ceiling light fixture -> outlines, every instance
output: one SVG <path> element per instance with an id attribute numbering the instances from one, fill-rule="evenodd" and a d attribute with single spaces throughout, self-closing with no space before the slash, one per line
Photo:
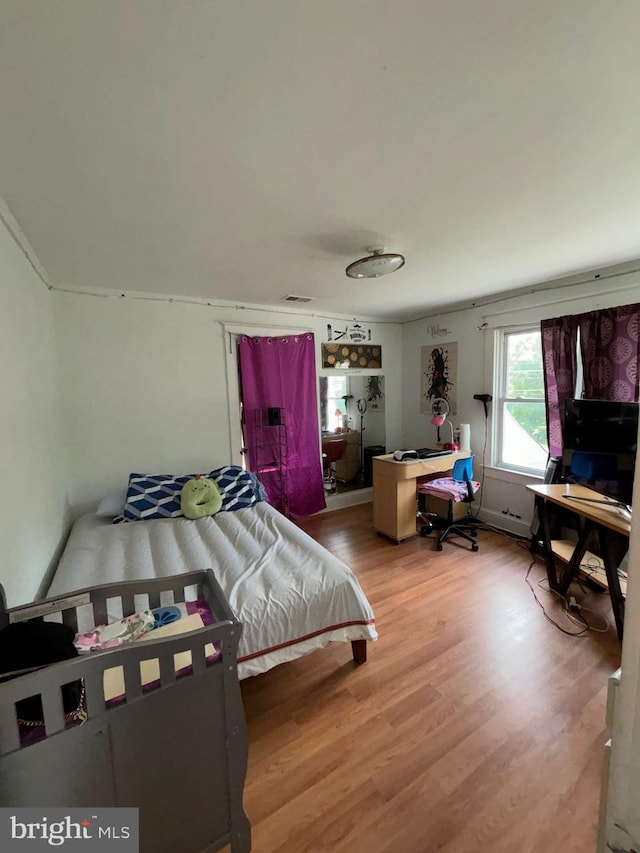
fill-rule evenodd
<path id="1" fill-rule="evenodd" d="M 401 254 L 393 253 L 385 253 L 384 247 L 373 247 L 366 250 L 370 253 L 369 257 L 361 258 L 348 265 L 346 269 L 346 275 L 352 278 L 376 278 L 394 272 L 402 267 L 405 263 L 405 258 Z"/>

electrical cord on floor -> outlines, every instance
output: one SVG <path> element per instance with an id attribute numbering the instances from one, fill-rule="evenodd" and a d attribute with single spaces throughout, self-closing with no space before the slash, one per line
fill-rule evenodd
<path id="1" fill-rule="evenodd" d="M 515 533 L 501 529 L 482 519 L 475 517 L 473 519 L 477 524 L 478 528 L 482 530 L 490 530 L 509 539 L 514 540 L 519 547 L 529 550 L 529 539 L 524 537 L 520 534 Z"/>
<path id="2" fill-rule="evenodd" d="M 587 573 L 589 577 L 594 577 L 605 572 L 604 566 L 601 560 L 595 557 L 589 559 L 585 562 L 581 562 L 580 567 Z M 619 568 L 617 570 L 617 574 L 619 578 L 626 581 L 628 578 L 627 572 Z"/>
<path id="3" fill-rule="evenodd" d="M 564 628 L 549 615 L 538 597 L 534 588 L 529 579 L 530 573 L 536 562 L 535 556 L 529 566 L 525 576 L 525 580 L 531 591 L 535 601 L 541 609 L 546 620 L 563 633 L 575 637 L 583 636 L 589 631 L 594 631 L 600 633 L 606 633 L 609 629 L 609 622 L 604 618 L 604 627 L 601 628 L 590 624 L 582 614 L 584 612 L 593 613 L 601 619 L 604 617 L 592 610 L 576 603 L 574 606 L 577 617 L 573 615 L 572 607 L 563 595 L 547 586 L 543 586 L 544 578 L 537 582 L 538 586 L 545 591 L 553 594 L 560 599 L 564 615 L 572 622 L 582 629 L 578 631 L 570 631 Z M 571 595 L 570 600 L 576 601 Z"/>
<path id="4" fill-rule="evenodd" d="M 562 594 L 550 588 L 545 578 L 541 578 L 536 584 L 545 591 L 553 594 L 560 598 L 565 615 L 572 621 L 580 626 L 585 625 L 591 630 L 598 632 L 605 633 L 609 630 L 610 625 L 608 620 L 596 611 L 577 603 L 574 596 L 570 595 L 569 604 L 567 604 L 566 599 Z M 582 614 L 583 612 L 592 613 L 604 622 L 604 628 L 599 628 L 590 624 Z M 580 620 L 576 619 L 573 614 L 574 610 L 578 615 Z"/>
<path id="5" fill-rule="evenodd" d="M 536 561 L 535 558 L 531 562 L 525 576 L 525 580 L 531 591 L 536 602 L 541 609 L 546 620 L 563 633 L 572 636 L 577 637 L 586 634 L 589 629 L 585 627 L 579 632 L 568 631 L 556 622 L 547 612 L 544 606 L 538 597 L 533 586 L 529 580 L 529 575 Z"/>
<path id="6" fill-rule="evenodd" d="M 488 530 L 516 542 L 516 545 L 526 551 L 530 551 L 530 540 L 528 537 L 524 537 L 520 534 L 505 530 L 495 526 L 485 520 L 480 519 L 476 516 L 470 516 L 479 530 Z"/>

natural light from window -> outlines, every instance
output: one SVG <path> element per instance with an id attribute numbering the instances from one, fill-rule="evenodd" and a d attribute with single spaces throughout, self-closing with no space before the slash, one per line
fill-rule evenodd
<path id="1" fill-rule="evenodd" d="M 496 421 L 496 461 L 498 466 L 525 472 L 544 472 L 548 454 L 541 341 L 539 328 L 500 329 L 498 350 L 499 358 L 498 372 L 499 382 L 499 393 L 494 410 Z"/>
<path id="2" fill-rule="evenodd" d="M 326 430 L 329 432 L 335 432 L 342 429 L 344 425 L 346 416 L 346 403 L 344 397 L 347 393 L 347 377 L 343 375 L 328 376 L 327 395 L 327 407 L 326 411 L 327 417 Z"/>

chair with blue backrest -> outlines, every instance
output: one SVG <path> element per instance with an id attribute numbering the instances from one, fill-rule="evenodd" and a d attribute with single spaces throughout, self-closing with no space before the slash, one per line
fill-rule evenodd
<path id="1" fill-rule="evenodd" d="M 438 478 L 428 482 L 421 483 L 417 488 L 419 494 L 447 503 L 446 518 L 436 518 L 430 514 L 418 513 L 425 523 L 420 530 L 420 535 L 425 536 L 434 529 L 442 530 L 436 544 L 436 549 L 440 551 L 443 547 L 442 543 L 451 535 L 455 534 L 470 542 L 472 551 L 477 551 L 479 547 L 475 538 L 477 531 L 476 519 L 472 516 L 470 504 L 475 501 L 475 494 L 481 485 L 472 479 L 474 455 L 466 458 L 455 460 L 451 477 Z M 454 506 L 461 503 L 467 504 L 467 516 L 462 518 L 454 518 Z"/>

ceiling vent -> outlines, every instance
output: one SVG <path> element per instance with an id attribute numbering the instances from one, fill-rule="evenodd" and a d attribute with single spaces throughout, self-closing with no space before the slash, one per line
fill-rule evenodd
<path id="1" fill-rule="evenodd" d="M 314 297 L 301 296 L 297 295 L 287 295 L 283 297 L 282 296 L 281 301 L 294 302 L 303 303 L 307 303 L 314 300 Z"/>

